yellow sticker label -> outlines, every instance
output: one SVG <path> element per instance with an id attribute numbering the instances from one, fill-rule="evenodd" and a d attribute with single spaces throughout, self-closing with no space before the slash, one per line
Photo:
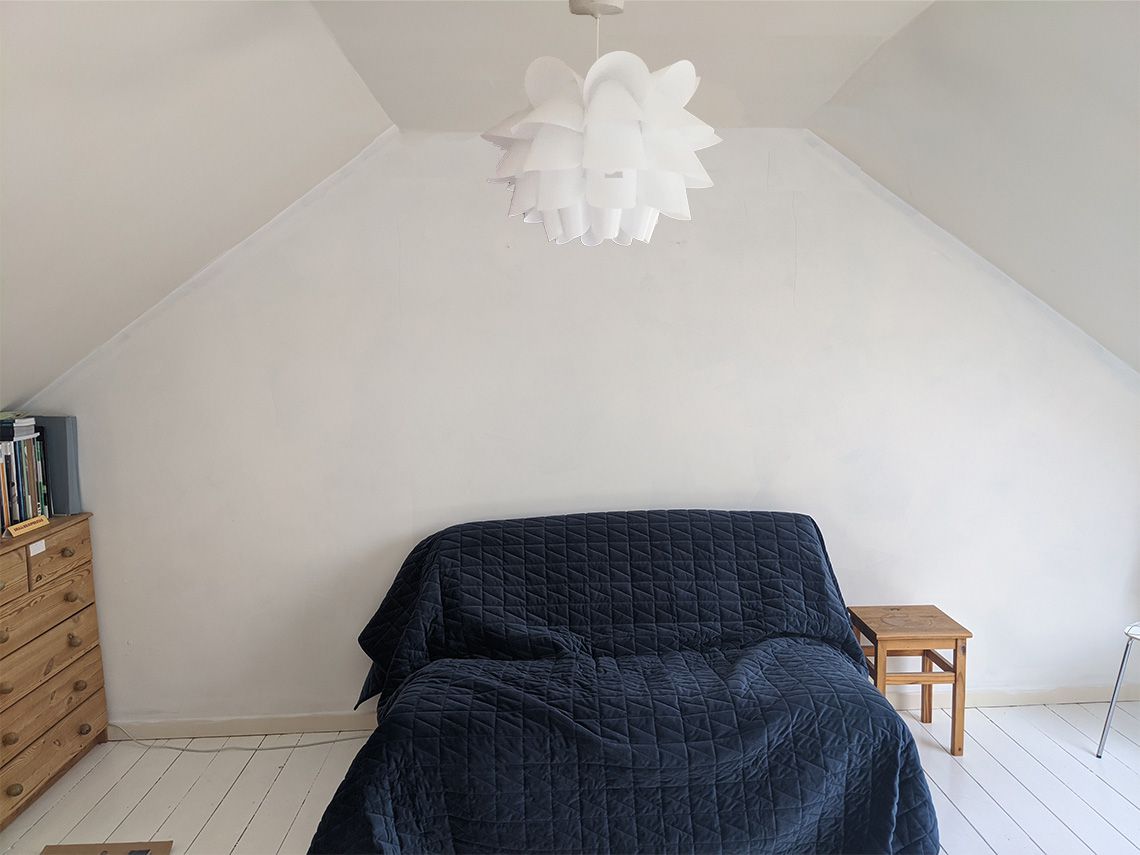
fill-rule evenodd
<path id="1" fill-rule="evenodd" d="M 48 517 L 44 515 L 39 515 L 25 521 L 11 525 L 8 529 L 8 533 L 14 536 L 19 536 L 31 532 L 48 525 L 49 521 Z"/>

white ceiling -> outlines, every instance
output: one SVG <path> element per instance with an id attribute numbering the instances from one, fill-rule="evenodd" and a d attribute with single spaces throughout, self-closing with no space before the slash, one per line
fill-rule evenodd
<path id="1" fill-rule="evenodd" d="M 481 130 L 523 105 L 523 71 L 536 54 L 555 54 L 585 71 L 593 58 L 593 21 L 569 15 L 564 0 L 379 0 L 372 2 L 226 2 L 145 3 L 0 3 L 0 240 L 0 407 L 25 401 L 349 159 L 392 122 L 405 129 Z M 847 155 L 1138 368 L 1137 266 L 1137 27 L 1140 4 L 1106 4 L 1116 12 L 1100 14 L 1096 3 L 849 2 L 770 2 L 766 0 L 628 0 L 626 14 L 602 21 L 602 50 L 631 49 L 655 66 L 688 57 L 704 78 L 693 111 L 714 125 L 815 127 Z"/>
<path id="2" fill-rule="evenodd" d="M 391 122 L 358 78 L 310 5 L 303 3 L 0 2 L 0 160 L 2 264 L 0 271 L 0 407 L 20 404 L 355 155 Z"/>
<path id="3" fill-rule="evenodd" d="M 683 58 L 693 61 L 703 81 L 691 109 L 714 127 L 760 126 L 803 127 L 808 119 L 878 47 L 928 6 L 928 2 L 760 0 L 628 0 L 624 14 L 601 20 L 601 50 L 627 49 L 640 55 L 654 68 Z M 525 0 L 436 0 L 325 0 L 316 7 L 352 64 L 397 126 L 406 129 L 481 131 L 525 105 L 521 82 L 528 63 L 538 55 L 556 55 L 584 73 L 595 56 L 594 19 L 570 15 L 565 2 L 537 2 Z"/>
<path id="4" fill-rule="evenodd" d="M 1140 2 L 940 2 L 931 7 L 865 64 L 808 125 L 891 190 L 960 239 L 1135 368 L 1140 369 Z"/>

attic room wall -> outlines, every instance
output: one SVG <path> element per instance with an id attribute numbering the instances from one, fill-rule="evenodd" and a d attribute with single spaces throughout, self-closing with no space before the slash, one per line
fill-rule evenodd
<path id="1" fill-rule="evenodd" d="M 436 529 L 464 520 L 602 509 L 681 507 L 787 509 L 811 513 L 822 526 L 848 602 L 936 602 L 974 630 L 970 683 L 972 700 L 1103 698 L 1117 670 L 1124 626 L 1140 601 L 1140 377 L 1023 289 L 873 183 L 806 131 L 729 131 L 725 143 L 702 154 L 718 187 L 693 193 L 693 223 L 662 222 L 650 247 L 547 246 L 540 228 L 507 219 L 503 190 L 484 181 L 497 154 L 474 135 L 391 135 L 196 278 L 33 401 L 35 407 L 79 416 L 84 501 L 94 513 L 98 593 L 112 721 L 339 713 L 351 709 L 367 665 L 354 640 L 413 544 Z"/>
<path id="2" fill-rule="evenodd" d="M 872 175 L 1140 370 L 1140 51 L 1140 4 L 1113 2 L 936 2 L 885 43 L 806 124 Z"/>
<path id="3" fill-rule="evenodd" d="M 20 404 L 207 264 L 346 162 L 391 124 L 308 3 L 7 2 L 0 4 L 0 157 L 2 261 L 0 299 L 0 407 Z"/>

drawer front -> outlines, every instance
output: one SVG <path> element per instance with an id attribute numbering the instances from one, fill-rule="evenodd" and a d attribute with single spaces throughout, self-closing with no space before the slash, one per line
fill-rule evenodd
<path id="1" fill-rule="evenodd" d="M 91 566 L 87 565 L 74 573 L 45 586 L 36 589 L 18 600 L 0 607 L 0 661 L 5 658 L 52 627 L 94 602 L 93 576 Z M 8 670 L 6 664 L 0 671 Z M 0 696 L 0 706 L 4 702 Z"/>
<path id="2" fill-rule="evenodd" d="M 32 556 L 32 547 L 28 547 L 28 563 L 31 587 L 33 590 L 91 561 L 92 556 L 89 523 L 84 520 L 44 539 L 45 549 Z"/>
<path id="3" fill-rule="evenodd" d="M 0 766 L 10 761 L 56 723 L 104 687 L 100 648 L 94 648 L 10 707 L 0 718 Z"/>
<path id="4" fill-rule="evenodd" d="M 0 769 L 0 825 L 26 801 L 35 796 L 42 786 L 81 752 L 90 746 L 107 726 L 107 720 L 104 694 L 100 690 L 36 740 Z"/>
<path id="5" fill-rule="evenodd" d="M 0 606 L 28 592 L 28 572 L 24 550 L 18 549 L 0 555 Z"/>
<path id="6" fill-rule="evenodd" d="M 95 607 L 91 605 L 7 656 L 0 671 L 0 711 L 5 710 L 63 668 L 93 648 L 99 642 Z"/>

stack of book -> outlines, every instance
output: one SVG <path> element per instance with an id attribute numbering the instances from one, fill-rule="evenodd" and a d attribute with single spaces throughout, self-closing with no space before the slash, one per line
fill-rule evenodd
<path id="1" fill-rule="evenodd" d="M 0 515 L 4 531 L 13 524 L 41 515 L 51 516 L 51 502 L 47 479 L 47 467 L 44 449 L 44 432 L 42 426 L 37 426 L 35 418 L 17 413 L 0 412 L 0 456 L 2 460 L 3 490 L 0 490 Z"/>

